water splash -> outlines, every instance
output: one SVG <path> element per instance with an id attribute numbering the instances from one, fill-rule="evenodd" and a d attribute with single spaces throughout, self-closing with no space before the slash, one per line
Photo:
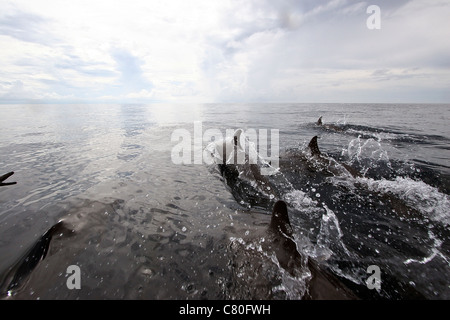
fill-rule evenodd
<path id="1" fill-rule="evenodd" d="M 436 188 L 429 185 L 422 181 L 416 181 L 410 178 L 396 177 L 396 180 L 387 180 L 385 179 L 377 180 L 370 178 L 358 178 L 357 181 L 365 186 L 372 191 L 392 194 L 404 201 L 409 206 L 417 209 L 431 219 L 435 221 L 440 222 L 446 226 L 450 225 L 450 201 L 449 196 L 440 192 Z"/>
<path id="2" fill-rule="evenodd" d="M 363 142 L 360 135 L 358 138 L 351 140 L 346 150 L 342 153 L 346 153 L 349 158 L 351 163 L 355 162 L 359 162 L 365 159 L 371 159 L 375 161 L 382 161 L 389 162 L 389 158 L 387 152 L 382 147 L 380 141 L 376 141 L 375 139 L 371 138 Z"/>
<path id="3" fill-rule="evenodd" d="M 284 200 L 290 204 L 297 210 L 302 212 L 306 212 L 317 211 L 318 207 L 317 208 L 318 202 L 309 197 L 305 192 L 299 190 L 293 189 L 285 194 L 284 194 Z"/>
<path id="4" fill-rule="evenodd" d="M 421 260 L 413 259 L 412 258 L 408 259 L 403 262 L 406 265 L 413 263 L 425 264 L 431 261 L 436 257 L 439 256 L 450 266 L 450 262 L 446 256 L 440 251 L 443 241 L 439 239 L 435 236 L 431 230 L 430 229 L 428 233 L 430 238 L 434 241 L 433 246 L 431 249 L 431 252 L 429 256 L 425 257 Z"/>
<path id="5" fill-rule="evenodd" d="M 320 249 L 327 251 L 330 256 L 334 253 L 341 253 L 342 251 L 348 256 L 352 256 L 352 254 L 347 248 L 342 240 L 343 233 L 340 227 L 339 221 L 334 212 L 325 205 L 323 205 L 325 212 L 322 216 L 321 226 L 320 231 L 318 237 L 317 244 Z"/>

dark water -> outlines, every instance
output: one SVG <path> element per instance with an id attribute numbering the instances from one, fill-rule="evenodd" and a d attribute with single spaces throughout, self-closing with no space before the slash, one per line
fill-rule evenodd
<path id="1" fill-rule="evenodd" d="M 210 105 L 0 105 L 0 174 L 16 171 L 7 181 L 18 181 L 17 185 L 0 188 L 0 293 L 3 298 L 32 299 L 219 299 L 246 298 L 301 299 L 306 289 L 307 269 L 304 277 L 293 277 L 284 271 L 270 253 L 260 249 L 271 213 L 270 202 L 246 189 L 232 190 L 223 180 L 215 165 L 203 164 L 173 164 L 170 152 L 177 143 L 170 140 L 175 129 L 187 129 L 194 136 L 194 122 L 201 122 L 203 130 L 216 128 L 225 134 L 226 129 L 279 129 L 281 157 L 304 152 L 310 139 L 318 134 L 320 150 L 327 156 L 356 168 L 363 175 L 358 177 L 335 175 L 324 172 L 281 171 L 269 177 L 276 191 L 288 204 L 298 250 L 319 262 L 361 297 L 371 299 L 400 299 L 407 298 L 450 299 L 450 234 L 448 227 L 450 220 L 450 150 L 449 105 L 290 104 Z M 365 283 L 369 264 L 381 269 L 381 291 L 368 290 Z M 81 290 L 69 290 L 66 284 L 69 265 L 78 265 L 81 271 Z M 319 127 L 314 124 L 319 117 L 336 127 Z M 239 257 L 248 257 L 249 264 L 235 262 Z M 256 291 L 248 289 L 255 287 L 268 289 Z"/>

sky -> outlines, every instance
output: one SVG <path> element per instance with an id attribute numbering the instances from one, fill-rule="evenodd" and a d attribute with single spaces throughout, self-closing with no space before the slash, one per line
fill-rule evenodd
<path id="1" fill-rule="evenodd" d="M 102 0 L 8 1 L 0 0 L 0 103 L 21 103 L 28 102 L 51 103 L 143 103 L 162 102 L 185 103 L 269 102 L 368 103 L 450 103 L 450 0 L 376 0 L 362 1 L 340 0 L 241 0 L 191 0 L 140 1 Z M 377 21 L 373 11 L 367 12 L 370 5 L 377 5 L 381 12 Z M 379 22 L 379 29 L 368 28 L 368 20 Z"/>

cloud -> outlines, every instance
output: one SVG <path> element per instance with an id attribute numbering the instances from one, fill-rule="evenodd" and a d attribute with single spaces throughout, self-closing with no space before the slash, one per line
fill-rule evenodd
<path id="1" fill-rule="evenodd" d="M 431 93 L 425 96 L 422 101 L 436 101 L 432 92 L 443 89 L 448 83 L 448 68 L 441 69 L 447 60 L 443 59 L 443 52 L 448 52 L 448 41 L 443 41 L 450 36 L 446 23 L 446 16 L 449 11 L 449 5 L 442 7 L 443 5 L 426 7 L 412 2 L 396 2 L 397 6 L 387 2 L 379 2 L 382 9 L 383 29 L 375 32 L 368 30 L 365 23 L 368 16 L 365 11 L 366 4 L 347 1 L 333 1 L 291 10 L 288 24 L 284 15 L 278 13 L 281 21 L 276 28 L 260 31 L 233 43 L 234 48 L 240 48 L 227 60 L 219 63 L 228 67 L 219 70 L 215 79 L 224 79 L 224 83 L 217 87 L 229 89 L 226 83 L 237 83 L 235 92 L 220 90 L 219 94 L 223 94 L 231 100 L 281 101 L 320 101 L 326 100 L 354 101 L 350 92 L 359 98 L 366 96 L 365 101 L 382 101 L 386 91 L 395 86 L 429 88 Z M 372 77 L 373 71 L 382 69 L 392 70 L 390 77 Z M 434 19 L 434 29 L 427 27 L 425 20 L 430 21 Z M 417 20 L 422 21 L 420 32 L 416 32 Z M 404 101 L 411 101 L 410 96 L 404 95 Z M 415 68 L 415 73 L 403 72 Z M 438 85 L 439 78 L 446 85 Z M 430 81 L 435 85 L 430 89 Z M 420 36 L 414 39 L 415 33 Z"/>
<path id="2" fill-rule="evenodd" d="M 12 37 L 21 41 L 43 44 L 50 44 L 57 41 L 50 29 L 51 21 L 44 18 L 38 15 L 26 12 L 5 10 L 0 17 L 0 34 Z"/>
<path id="3" fill-rule="evenodd" d="M 34 90 L 34 91 L 29 89 L 24 86 L 23 82 L 19 81 L 14 82 L 6 85 L 0 85 L 0 100 L 6 103 L 28 103 L 46 101 L 55 101 L 59 102 L 70 101 L 78 101 L 74 95 L 61 95 L 55 92 L 41 92 Z"/>
<path id="4" fill-rule="evenodd" d="M 116 63 L 116 70 L 120 73 L 120 77 L 118 82 L 115 86 L 117 87 L 117 92 L 122 94 L 127 93 L 132 93 L 137 91 L 144 92 L 150 92 L 153 86 L 150 81 L 146 79 L 144 75 L 141 67 L 145 62 L 134 56 L 126 50 L 122 49 L 113 49 L 111 55 L 114 59 Z"/>
<path id="5" fill-rule="evenodd" d="M 10 101 L 13 100 L 19 99 L 28 100 L 35 99 L 36 97 L 34 93 L 27 91 L 24 87 L 23 83 L 20 81 L 15 81 L 7 85 L 2 86 L 3 92 L 0 96 L 2 99 Z"/>
<path id="6" fill-rule="evenodd" d="M 194 3 L 179 0 L 157 1 L 75 1 L 18 1 L 4 1 L 0 15 L 0 94 L 3 98 L 23 95 L 40 99 L 64 101 L 64 97 L 92 102 L 101 101 L 196 101 L 200 102 L 253 101 L 314 101 L 345 102 L 357 98 L 366 101 L 380 101 L 396 86 L 421 93 L 423 100 L 449 96 L 437 93 L 450 86 L 448 54 L 450 50 L 448 20 L 450 5 L 448 1 L 388 0 L 361 1 L 339 0 L 228 1 L 213 1 L 199 0 Z M 368 4 L 376 4 L 381 8 L 382 30 L 368 30 L 366 26 Z M 406 90 L 401 90 L 405 101 L 411 99 Z"/>

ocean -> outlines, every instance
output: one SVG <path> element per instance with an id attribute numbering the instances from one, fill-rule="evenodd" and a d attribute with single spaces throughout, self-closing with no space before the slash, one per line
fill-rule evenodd
<path id="1" fill-rule="evenodd" d="M 270 219 L 274 198 L 254 190 L 255 184 L 234 185 L 222 175 L 216 164 L 196 161 L 195 149 L 184 149 L 191 162 L 175 163 L 174 158 L 180 139 L 173 132 L 185 132 L 189 146 L 199 142 L 203 150 L 212 142 L 194 139 L 210 129 L 223 134 L 240 128 L 248 132 L 269 132 L 268 141 L 278 133 L 280 159 L 287 159 L 294 153 L 305 155 L 312 137 L 317 136 L 322 155 L 359 171 L 357 176 L 341 175 L 318 168 L 304 171 L 293 165 L 277 169 L 268 178 L 278 197 L 287 203 L 295 243 L 301 255 L 314 260 L 362 299 L 450 299 L 450 163 L 450 105 L 426 104 L 273 104 L 54 104 L 0 105 L 0 175 L 15 171 L 5 182 L 16 181 L 15 185 L 0 187 L 0 296 L 4 299 L 302 299 L 307 290 L 309 270 L 304 270 L 301 277 L 289 274 L 261 244 Z M 380 272 L 371 273 L 369 266 L 374 266 Z M 316 125 L 321 115 L 324 126 Z"/>

